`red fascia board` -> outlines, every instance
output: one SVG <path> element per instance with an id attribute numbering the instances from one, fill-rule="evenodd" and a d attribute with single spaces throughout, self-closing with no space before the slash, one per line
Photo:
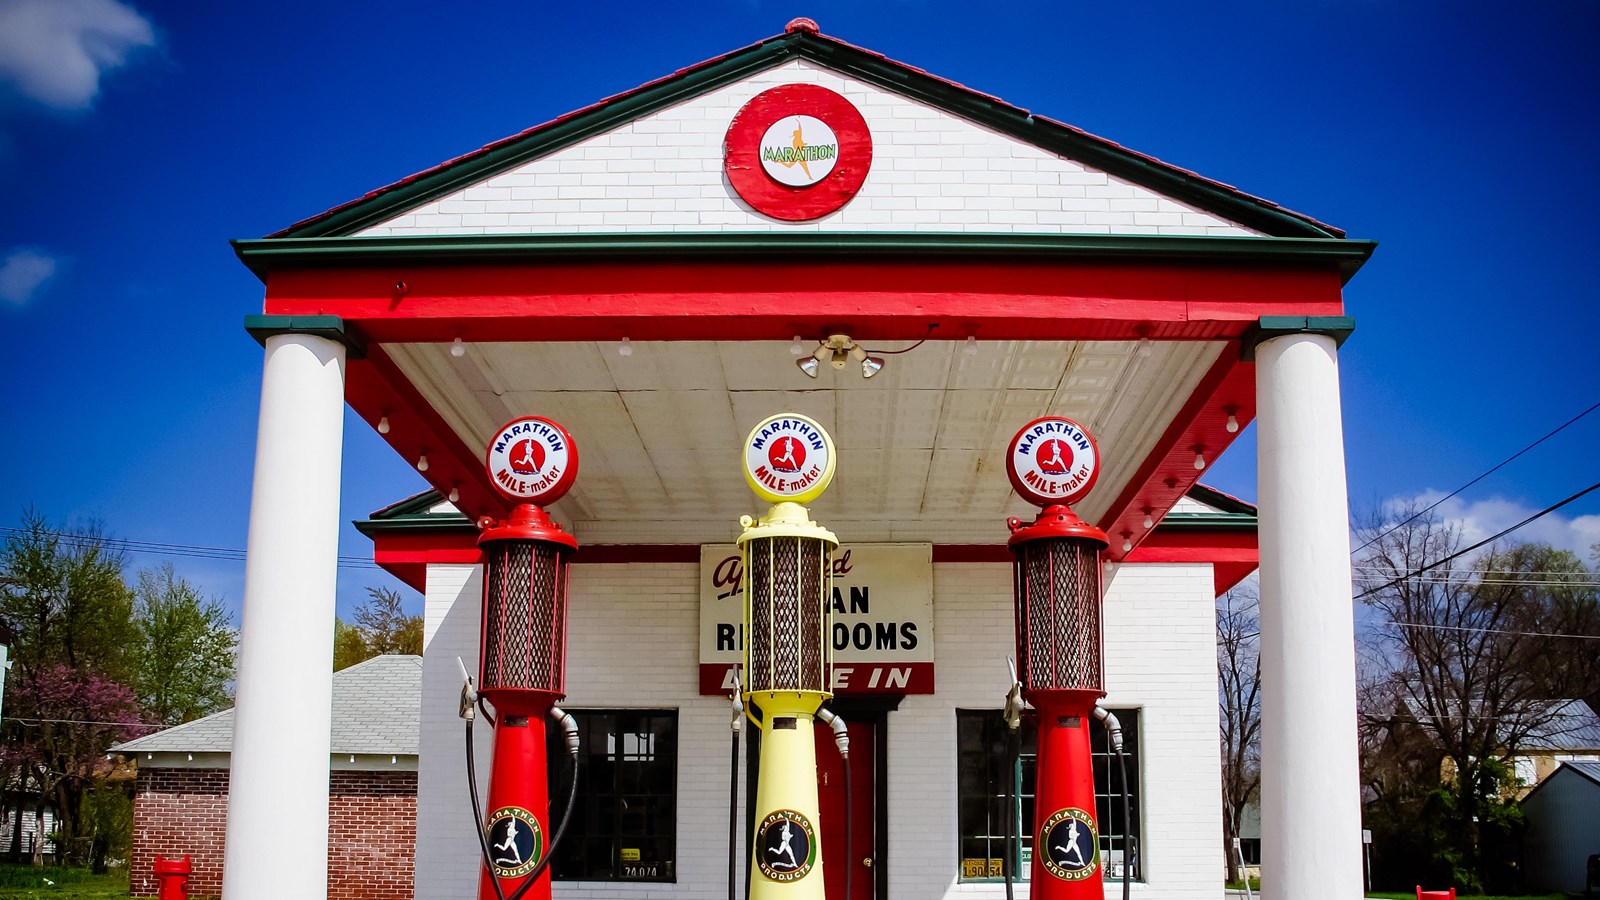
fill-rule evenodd
<path id="1" fill-rule="evenodd" d="M 921 338 L 930 323 L 939 323 L 953 340 L 974 332 L 980 339 L 1211 339 L 1240 337 L 1264 315 L 1342 315 L 1341 281 L 1337 270 L 1209 263 L 993 262 L 776 260 L 705 263 L 650 261 L 613 264 L 469 265 L 406 264 L 273 270 L 267 278 L 265 312 L 271 315 L 339 315 L 370 343 L 465 340 L 527 341 L 616 340 L 626 331 L 632 340 L 787 339 L 798 328 L 845 325 L 858 340 Z"/>
<path id="2" fill-rule="evenodd" d="M 1192 563 L 1211 564 L 1214 569 L 1214 587 L 1218 597 L 1259 567 L 1259 552 L 1258 535 L 1254 530 L 1224 531 L 1174 529 L 1166 530 L 1158 529 L 1123 559 L 1124 563 Z"/>

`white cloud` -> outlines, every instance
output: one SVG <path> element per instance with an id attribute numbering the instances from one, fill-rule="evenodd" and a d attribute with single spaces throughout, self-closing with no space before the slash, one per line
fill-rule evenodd
<path id="1" fill-rule="evenodd" d="M 1520 502 L 1496 496 L 1468 503 L 1458 496 L 1442 502 L 1431 514 L 1443 522 L 1461 528 L 1462 546 L 1470 546 L 1520 522 L 1539 511 Z M 1585 515 L 1569 518 L 1556 511 L 1548 514 L 1501 538 L 1502 543 L 1521 542 L 1543 542 L 1560 549 L 1571 550 L 1587 561 L 1591 546 L 1600 541 L 1600 515 Z M 1444 492 L 1429 490 L 1414 496 L 1392 498 L 1383 504 L 1385 514 L 1391 516 L 1408 507 L 1416 511 L 1429 506 L 1444 497 Z"/>
<path id="2" fill-rule="evenodd" d="M 58 264 L 55 258 L 39 251 L 28 249 L 14 249 L 0 264 L 0 300 L 19 306 L 27 303 L 39 287 L 54 275 Z"/>
<path id="3" fill-rule="evenodd" d="M 57 109 L 73 110 L 89 108 L 99 91 L 101 77 L 108 71 L 124 64 L 133 51 L 156 44 L 152 24 L 130 7 L 113 0 L 0 0 L 0 85 L 22 96 Z"/>

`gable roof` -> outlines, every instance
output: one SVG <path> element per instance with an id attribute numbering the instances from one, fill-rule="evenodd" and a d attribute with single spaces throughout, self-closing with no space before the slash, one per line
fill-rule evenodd
<path id="1" fill-rule="evenodd" d="M 418 753 L 422 664 L 420 655 L 380 655 L 332 674 L 332 754 L 379 754 L 414 756 Z M 234 728 L 234 709 L 229 709 L 111 747 L 113 751 L 124 753 L 231 753 Z"/>
<path id="2" fill-rule="evenodd" d="M 795 59 L 804 59 L 881 88 L 902 94 L 1058 155 L 1083 163 L 1274 237 L 1327 239 L 1345 237 L 1344 231 L 1235 188 L 1165 162 L 917 68 L 819 33 L 811 21 L 797 19 L 781 34 L 687 68 L 511 136 L 398 181 L 268 236 L 272 239 L 346 237 L 404 211 L 636 119 Z"/>
<path id="3" fill-rule="evenodd" d="M 1586 762 L 1563 761 L 1553 773 L 1542 780 L 1518 802 L 1526 806 L 1530 800 L 1539 795 L 1559 779 L 1561 784 L 1575 777 L 1580 777 L 1600 787 L 1600 763 Z M 1566 775 L 1567 771 L 1574 774 Z"/>

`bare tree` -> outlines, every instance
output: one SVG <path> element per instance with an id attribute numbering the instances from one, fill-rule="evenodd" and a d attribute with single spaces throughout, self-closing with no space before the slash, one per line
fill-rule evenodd
<path id="1" fill-rule="evenodd" d="M 1239 838 L 1246 808 L 1258 798 L 1260 784 L 1260 732 L 1259 601 L 1254 585 L 1246 584 L 1229 591 L 1217 603 L 1217 646 L 1219 673 L 1219 704 L 1221 728 L 1222 780 L 1224 807 L 1224 844 L 1228 881 L 1242 879 L 1232 842 Z"/>
<path id="2" fill-rule="evenodd" d="M 1364 577 L 1358 597 L 1378 614 L 1371 651 L 1389 667 L 1371 679 L 1364 714 L 1370 724 L 1379 722 L 1389 747 L 1415 743 L 1417 736 L 1438 749 L 1451 798 L 1433 813 L 1444 821 L 1444 846 L 1438 849 L 1465 888 L 1485 874 L 1482 833 L 1486 823 L 1502 809 L 1507 760 L 1532 737 L 1548 735 L 1559 708 L 1552 698 L 1582 696 L 1583 672 L 1556 661 L 1549 635 L 1587 626 L 1597 612 L 1593 577 L 1574 554 L 1537 544 L 1522 544 L 1435 566 L 1461 550 L 1460 530 L 1425 517 L 1396 526 L 1377 522 L 1358 562 Z M 1397 764 L 1369 767 L 1369 773 L 1385 772 L 1392 791 L 1408 778 L 1428 778 L 1429 774 Z M 1405 520 L 1414 510 L 1395 510 L 1396 519 Z"/>

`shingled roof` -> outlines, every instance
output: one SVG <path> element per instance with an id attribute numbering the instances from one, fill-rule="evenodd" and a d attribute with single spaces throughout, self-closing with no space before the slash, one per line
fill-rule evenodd
<path id="1" fill-rule="evenodd" d="M 381 655 L 332 674 L 332 754 L 415 756 L 418 752 L 422 663 L 420 655 Z M 234 728 L 234 710 L 230 709 L 114 746 L 112 751 L 124 753 L 231 753 Z"/>

